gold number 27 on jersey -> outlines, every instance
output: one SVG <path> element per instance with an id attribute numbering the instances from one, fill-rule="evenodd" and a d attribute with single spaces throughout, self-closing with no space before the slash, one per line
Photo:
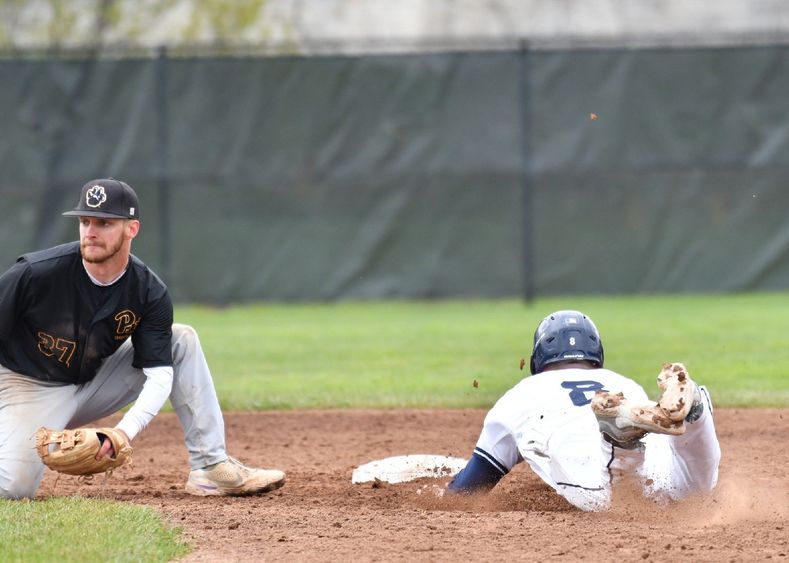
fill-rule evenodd
<path id="1" fill-rule="evenodd" d="M 38 332 L 37 335 L 39 339 L 38 348 L 41 353 L 48 357 L 53 356 L 57 354 L 57 360 L 69 367 L 76 347 L 76 342 L 60 338 L 56 338 L 43 332 Z"/>

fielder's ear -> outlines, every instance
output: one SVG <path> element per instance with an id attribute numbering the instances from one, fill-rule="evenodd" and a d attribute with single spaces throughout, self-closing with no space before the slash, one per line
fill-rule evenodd
<path id="1" fill-rule="evenodd" d="M 126 221 L 126 230 L 127 236 L 131 239 L 135 238 L 139 232 L 140 224 L 139 220 L 134 219 L 130 219 Z"/>

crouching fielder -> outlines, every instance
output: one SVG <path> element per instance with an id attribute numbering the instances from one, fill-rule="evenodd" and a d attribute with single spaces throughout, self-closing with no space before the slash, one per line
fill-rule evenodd
<path id="1" fill-rule="evenodd" d="M 450 493 L 471 493 L 491 490 L 517 463 L 525 460 L 536 474 L 576 507 L 587 511 L 604 510 L 611 505 L 612 489 L 619 480 L 631 475 L 640 482 L 646 496 L 660 500 L 679 500 L 691 494 L 711 492 L 717 482 L 720 451 L 712 415 L 713 409 L 707 390 L 693 382 L 681 363 L 664 364 L 658 378 L 661 395 L 657 403 L 650 401 L 644 389 L 634 381 L 603 367 L 604 353 L 598 330 L 590 318 L 578 311 L 558 311 L 545 318 L 536 329 L 530 363 L 532 376 L 524 379 L 500 398 L 486 416 L 481 434 L 469 462 L 447 487 Z"/>
<path id="2" fill-rule="evenodd" d="M 226 453 L 224 423 L 212 377 L 195 330 L 190 327 L 173 323 L 173 307 L 167 286 L 129 249 L 140 228 L 138 196 L 128 184 L 114 179 L 96 179 L 84 185 L 76 208 L 63 214 L 79 218 L 79 241 L 23 255 L 0 278 L 0 498 L 27 498 L 35 495 L 46 469 L 37 452 L 39 428 L 61 430 L 78 428 L 133 404 L 110 434 L 119 440 L 104 439 L 94 459 L 113 458 L 130 449 L 129 443 L 149 424 L 168 397 L 181 423 L 191 466 L 185 491 L 198 496 L 261 494 L 283 486 L 286 474 L 279 470 L 247 467 Z M 65 449 L 74 450 L 76 438 L 68 443 Z"/>

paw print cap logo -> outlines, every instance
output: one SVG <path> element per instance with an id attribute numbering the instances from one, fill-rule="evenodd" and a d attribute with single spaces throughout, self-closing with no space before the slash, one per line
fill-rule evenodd
<path id="1" fill-rule="evenodd" d="M 93 217 L 139 219 L 139 205 L 138 198 L 134 190 L 125 182 L 111 178 L 94 180 L 83 185 L 78 204 L 73 210 L 63 213 L 64 216 Z"/>
<path id="2" fill-rule="evenodd" d="M 103 186 L 99 185 L 94 185 L 87 190 L 86 195 L 86 205 L 91 208 L 98 208 L 107 200 L 107 196 Z"/>

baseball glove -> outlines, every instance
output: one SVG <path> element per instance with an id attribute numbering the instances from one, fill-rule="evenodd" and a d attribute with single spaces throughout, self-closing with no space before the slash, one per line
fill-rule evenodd
<path id="1" fill-rule="evenodd" d="M 42 427 L 37 430 L 35 437 L 36 449 L 43 463 L 52 470 L 71 475 L 92 475 L 98 473 L 109 472 L 131 461 L 132 448 L 124 433 L 113 428 L 88 428 L 68 429 L 60 431 Z M 105 456 L 98 460 L 94 458 L 101 448 L 103 438 L 111 441 L 115 456 Z"/>

